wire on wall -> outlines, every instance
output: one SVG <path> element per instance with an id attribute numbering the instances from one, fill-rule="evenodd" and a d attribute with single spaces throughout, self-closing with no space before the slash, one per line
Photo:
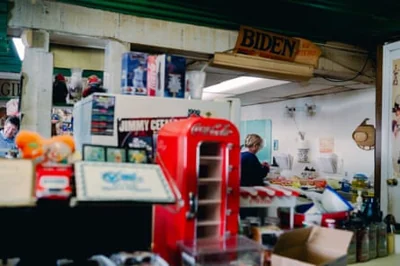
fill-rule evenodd
<path id="1" fill-rule="evenodd" d="M 346 82 L 355 80 L 357 78 L 361 75 L 362 75 L 367 65 L 367 62 L 368 64 L 370 57 L 368 53 L 367 56 L 367 57 L 362 68 L 361 69 L 354 77 L 347 79 L 343 80 L 333 79 L 326 77 L 321 77 L 324 79 L 331 82 Z"/>

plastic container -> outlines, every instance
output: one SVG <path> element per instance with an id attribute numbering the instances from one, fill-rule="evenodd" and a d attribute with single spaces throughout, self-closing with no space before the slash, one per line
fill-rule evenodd
<path id="1" fill-rule="evenodd" d="M 263 246 L 254 241 L 242 236 L 232 236 L 224 239 L 218 238 L 200 239 L 196 241 L 184 241 L 178 242 L 178 246 L 180 247 L 182 256 L 182 262 L 184 266 L 216 266 L 237 265 L 260 266 L 264 264 L 264 250 Z"/>
<path id="2" fill-rule="evenodd" d="M 297 228 L 303 227 L 304 223 L 302 223 L 306 221 L 306 216 L 304 213 L 314 204 L 310 203 L 312 204 L 308 204 L 300 205 L 295 207 L 294 220 L 294 227 L 299 227 Z M 336 221 L 338 224 L 338 222 L 347 220 L 349 216 L 349 212 L 335 212 L 333 213 L 325 213 L 321 215 L 321 226 L 326 227 L 327 227 L 326 220 L 327 219 L 332 219 Z M 278 208 L 278 217 L 280 218 L 281 224 L 281 225 L 286 227 L 290 225 L 290 213 L 289 208 Z"/>

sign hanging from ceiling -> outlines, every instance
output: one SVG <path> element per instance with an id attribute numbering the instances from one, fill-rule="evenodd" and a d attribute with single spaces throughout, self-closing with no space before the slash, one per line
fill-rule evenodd
<path id="1" fill-rule="evenodd" d="M 267 58 L 287 61 L 317 66 L 319 57 L 321 56 L 321 51 L 319 47 L 310 41 L 303 39 L 290 37 L 256 29 L 245 26 L 241 26 L 234 50 L 235 53 L 241 53 L 256 56 Z"/>
<path id="2" fill-rule="evenodd" d="M 294 61 L 295 57 L 300 45 L 300 41 L 294 38 L 288 37 L 281 35 L 269 32 L 259 30 L 244 26 L 241 26 L 237 40 L 235 48 L 235 52 L 259 56 L 268 58 L 284 60 L 289 61 Z"/>

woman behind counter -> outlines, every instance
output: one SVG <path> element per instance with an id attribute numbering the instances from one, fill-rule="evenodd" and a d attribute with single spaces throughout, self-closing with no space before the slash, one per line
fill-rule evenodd
<path id="1" fill-rule="evenodd" d="M 241 154 L 241 186 L 264 186 L 264 179 L 269 172 L 269 164 L 265 162 L 261 164 L 256 155 L 257 152 L 262 149 L 263 145 L 263 140 L 259 135 L 255 134 L 250 134 L 246 136 L 244 147 L 245 147 Z"/>
<path id="2" fill-rule="evenodd" d="M 263 145 L 263 140 L 259 135 L 255 134 L 250 134 L 246 136 L 244 145 L 244 149 L 241 153 L 241 178 L 240 185 L 244 187 L 253 186 L 264 186 L 264 179 L 269 172 L 269 165 L 265 162 L 261 164 L 256 155 L 257 152 L 262 149 Z M 261 224 L 264 224 L 263 221 L 266 215 L 266 210 L 262 208 L 241 208 L 240 211 L 240 218 L 245 219 L 248 217 L 259 217 L 261 220 Z"/>

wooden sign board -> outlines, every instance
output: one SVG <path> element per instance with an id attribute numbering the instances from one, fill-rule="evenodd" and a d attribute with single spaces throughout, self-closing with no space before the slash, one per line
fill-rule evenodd
<path id="1" fill-rule="evenodd" d="M 298 63 L 311 65 L 317 68 L 319 59 L 322 53 L 321 49 L 315 44 L 308 40 L 299 38 L 295 38 L 300 41 L 299 49 L 298 50 L 295 57 L 294 62 Z"/>
<path id="2" fill-rule="evenodd" d="M 10 207 L 14 207 L 31 206 L 35 204 L 34 189 L 35 174 L 33 162 L 30 160 L 20 159 L 0 159 L 0 206 Z"/>
<path id="3" fill-rule="evenodd" d="M 316 45 L 307 39 L 289 37 L 273 33 L 259 30 L 244 26 L 243 25 L 240 29 L 236 44 L 234 50 L 234 52 L 267 58 L 288 61 L 310 65 L 317 67 L 319 59 L 322 53 L 321 49 Z"/>
<path id="4" fill-rule="evenodd" d="M 300 45 L 300 41 L 297 39 L 273 33 L 259 30 L 245 26 L 241 26 L 235 47 L 234 51 L 238 53 L 243 53 L 262 57 L 267 58 L 283 60 L 288 61 L 294 61 Z"/>
<path id="5" fill-rule="evenodd" d="M 137 164 L 119 163 L 89 162 L 84 161 L 75 163 L 75 172 L 77 201 L 89 202 L 93 202 L 97 201 L 101 202 L 124 201 L 148 203 L 175 203 L 175 198 L 170 186 L 163 173 L 159 165 L 153 164 Z"/>
<path id="6" fill-rule="evenodd" d="M 4 79 L 0 79 L 0 97 L 15 97 L 19 96 L 20 92 L 19 85 L 19 80 Z"/>

